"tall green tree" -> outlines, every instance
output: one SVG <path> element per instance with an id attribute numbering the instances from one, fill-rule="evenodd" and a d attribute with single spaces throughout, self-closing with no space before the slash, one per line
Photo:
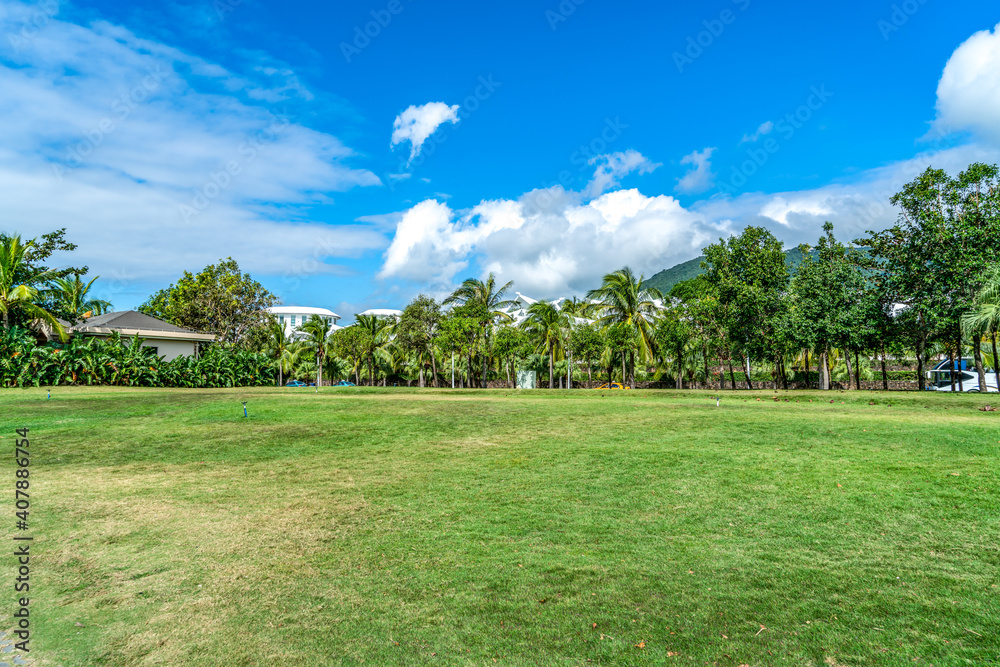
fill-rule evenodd
<path id="1" fill-rule="evenodd" d="M 694 327 L 692 319 L 683 303 L 678 301 L 667 307 L 658 319 L 654 334 L 660 352 L 665 361 L 671 354 L 676 367 L 675 383 L 677 389 L 683 389 L 684 362 L 686 353 L 691 342 L 694 337 Z"/>
<path id="2" fill-rule="evenodd" d="M 834 347 L 841 347 L 849 358 L 852 352 L 860 346 L 863 320 L 859 307 L 863 302 L 858 299 L 866 289 L 862 273 L 852 258 L 853 252 L 835 238 L 833 224 L 827 221 L 824 225 L 824 235 L 819 239 L 815 253 L 807 246 L 801 247 L 804 258 L 790 284 L 799 345 L 817 350 L 820 358 L 821 374 L 821 389 L 830 390 L 831 384 L 829 356 Z"/>
<path id="3" fill-rule="evenodd" d="M 371 386 L 375 386 L 375 365 L 376 357 L 382 357 L 391 342 L 394 324 L 393 320 L 373 315 L 358 315 L 353 327 L 357 327 L 363 334 L 360 338 L 363 349 L 363 357 L 367 360 L 369 369 L 369 378 Z"/>
<path id="4" fill-rule="evenodd" d="M 566 341 L 566 348 L 577 358 L 587 365 L 588 382 L 593 382 L 592 368 L 594 363 L 598 362 L 605 344 L 600 332 L 592 324 L 586 323 L 573 328 Z"/>
<path id="5" fill-rule="evenodd" d="M 484 390 L 487 386 L 487 381 L 489 338 L 492 334 L 495 325 L 499 323 L 509 323 L 513 318 L 505 311 L 516 303 L 505 298 L 514 285 L 513 280 L 498 287 L 495 274 L 491 272 L 485 281 L 470 278 L 464 281 L 460 287 L 444 301 L 444 306 L 453 304 L 471 306 L 480 314 L 480 346 L 483 352 L 481 385 Z"/>
<path id="6" fill-rule="evenodd" d="M 753 389 L 749 359 L 773 359 L 784 304 L 783 299 L 788 287 L 789 275 L 782 244 L 772 233 L 764 228 L 749 226 L 740 234 L 707 247 L 704 251 L 706 259 L 702 266 L 707 269 L 706 277 L 716 292 L 719 304 L 719 314 L 729 338 L 744 360 L 742 364 L 747 375 L 748 387 Z"/>
<path id="7" fill-rule="evenodd" d="M 268 352 L 276 361 L 278 372 L 278 386 L 284 386 L 284 373 L 285 369 L 290 367 L 291 358 L 289 353 L 292 342 L 283 324 L 272 318 L 267 327 L 267 348 Z"/>
<path id="8" fill-rule="evenodd" d="M 331 330 L 331 326 L 327 319 L 318 315 L 312 315 L 299 330 L 306 335 L 305 343 L 312 352 L 316 362 L 317 381 L 316 379 L 317 392 L 322 386 L 322 371 L 328 347 L 328 340 Z"/>
<path id="9" fill-rule="evenodd" d="M 496 357 L 505 371 L 508 386 L 514 388 L 516 380 L 515 373 L 515 365 L 518 359 L 527 357 L 533 346 L 527 334 L 521 328 L 503 325 L 496 331 L 493 348 Z"/>
<path id="10" fill-rule="evenodd" d="M 257 350 L 266 346 L 269 317 L 266 309 L 277 304 L 279 299 L 248 274 L 242 273 L 236 261 L 228 258 L 205 268 L 197 274 L 187 272 L 174 284 L 153 294 L 138 310 L 182 327 L 202 332 L 215 334 L 221 342 L 231 343 L 246 349 Z"/>
<path id="11" fill-rule="evenodd" d="M 481 324 L 485 316 L 482 304 L 474 302 L 452 308 L 440 323 L 440 344 L 442 349 L 450 353 L 454 360 L 455 356 L 466 359 L 467 386 L 471 387 L 473 383 L 473 367 L 472 356 L 481 340 L 482 332 Z M 454 375 L 455 364 L 453 360 L 452 367 Z"/>
<path id="12" fill-rule="evenodd" d="M 403 350 L 417 358 L 420 366 L 419 373 L 419 386 L 424 388 L 424 365 L 428 360 L 431 367 L 432 383 L 434 387 L 438 387 L 438 375 L 436 363 L 436 341 L 440 324 L 442 319 L 441 306 L 435 299 L 421 294 L 405 307 L 396 327 L 396 342 Z"/>
<path id="13" fill-rule="evenodd" d="M 623 325 L 630 328 L 639 342 L 638 348 L 648 359 L 655 355 L 654 324 L 659 307 L 658 302 L 664 298 L 658 289 L 647 287 L 643 276 L 636 277 L 631 268 L 625 267 L 604 276 L 601 287 L 587 292 L 587 298 L 594 302 L 588 310 L 596 316 L 598 324 L 605 330 L 614 325 Z M 635 364 L 636 350 L 629 350 L 628 355 L 628 378 L 622 380 L 635 388 Z"/>
<path id="14" fill-rule="evenodd" d="M 530 305 L 527 312 L 527 316 L 521 326 L 534 342 L 538 351 L 548 355 L 549 379 L 549 389 L 555 389 L 555 383 L 554 365 L 557 355 L 563 351 L 563 335 L 567 322 L 566 316 L 550 302 L 542 301 Z"/>

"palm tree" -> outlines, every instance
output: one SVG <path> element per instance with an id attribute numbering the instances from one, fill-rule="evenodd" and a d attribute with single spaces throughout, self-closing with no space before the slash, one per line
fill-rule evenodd
<path id="1" fill-rule="evenodd" d="M 327 342 L 331 329 L 329 321 L 325 318 L 318 315 L 312 315 L 306 323 L 301 326 L 299 330 L 303 333 L 307 335 L 306 344 L 313 352 L 316 360 L 317 374 L 317 393 L 322 385 L 322 373 L 323 361 L 327 351 Z"/>
<path id="2" fill-rule="evenodd" d="M 278 385 L 280 387 L 284 385 L 284 369 L 289 356 L 289 349 L 292 343 L 286 332 L 284 325 L 272 317 L 267 327 L 267 342 L 270 354 L 276 358 L 279 372 Z"/>
<path id="3" fill-rule="evenodd" d="M 974 302 L 974 309 L 964 316 L 962 322 L 963 328 L 974 335 L 991 334 L 994 372 L 999 386 L 1000 386 L 1000 359 L 998 355 L 997 335 L 1000 328 L 1000 269 L 994 269 L 987 279 L 983 287 L 977 295 Z"/>
<path id="4" fill-rule="evenodd" d="M 481 316 L 480 325 L 482 329 L 483 359 L 482 388 L 487 388 L 488 338 L 494 325 L 498 323 L 509 323 L 514 319 L 504 310 L 514 305 L 515 301 L 504 298 L 513 286 L 513 280 L 496 289 L 496 275 L 491 272 L 485 282 L 477 279 L 467 279 L 462 284 L 451 296 L 444 300 L 443 305 L 455 304 L 472 306 Z"/>
<path id="5" fill-rule="evenodd" d="M 596 302 L 588 310 L 596 315 L 599 325 L 606 329 L 613 324 L 625 324 L 634 330 L 639 337 L 640 351 L 648 358 L 655 354 L 654 323 L 659 309 L 656 300 L 663 300 L 663 296 L 657 289 L 644 287 L 644 276 L 636 278 L 629 266 L 619 270 L 604 276 L 601 287 L 587 292 L 587 298 Z M 629 385 L 635 388 L 635 351 L 629 351 Z"/>
<path id="6" fill-rule="evenodd" d="M 108 301 L 99 299 L 89 298 L 89 293 L 98 276 L 85 284 L 79 274 L 74 274 L 72 278 L 56 278 L 51 281 L 52 288 L 51 293 L 54 298 L 59 311 L 73 321 L 78 321 L 94 315 L 101 315 L 110 311 L 112 304 Z"/>
<path id="7" fill-rule="evenodd" d="M 560 312 L 564 315 L 566 332 L 565 332 L 567 363 L 567 390 L 572 389 L 573 375 L 573 363 L 572 356 L 573 352 L 569 343 L 573 334 L 576 318 L 584 318 L 588 306 L 587 302 L 581 300 L 576 297 L 562 301 L 560 305 Z"/>
<path id="8" fill-rule="evenodd" d="M 10 314 L 15 311 L 19 311 L 31 318 L 48 324 L 64 342 L 67 338 L 66 331 L 53 314 L 37 303 L 41 300 L 40 290 L 35 286 L 53 281 L 58 277 L 53 269 L 36 273 L 32 279 L 32 284 L 18 284 L 16 275 L 26 272 L 27 264 L 26 256 L 35 244 L 34 240 L 23 243 L 19 234 L 0 239 L 0 312 L 2 316 L 4 329 L 10 329 Z"/>
<path id="9" fill-rule="evenodd" d="M 392 332 L 394 325 L 393 320 L 373 315 L 359 315 L 356 319 L 356 324 L 365 334 L 363 341 L 364 351 L 363 357 L 368 359 L 370 381 L 372 386 L 375 386 L 375 354 L 380 354 L 391 341 Z"/>
<path id="10" fill-rule="evenodd" d="M 530 305 L 528 309 L 528 314 L 521 326 L 536 342 L 536 349 L 548 353 L 549 361 L 549 388 L 554 389 L 554 362 L 556 354 L 563 348 L 563 330 L 567 323 L 567 317 L 552 304 L 544 300 Z"/>

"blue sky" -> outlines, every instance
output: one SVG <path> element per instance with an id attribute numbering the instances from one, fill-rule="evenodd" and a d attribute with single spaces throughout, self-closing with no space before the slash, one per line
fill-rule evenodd
<path id="1" fill-rule="evenodd" d="M 695 5 L 589 0 L 489 3 L 407 0 L 337 3 L 207 0 L 195 2 L 0 2 L 0 116 L 7 130 L 0 141 L 0 183 L 6 203 L 0 228 L 32 236 L 64 225 L 80 247 L 72 261 L 87 263 L 117 308 L 133 307 L 181 273 L 231 255 L 289 304 L 330 307 L 347 316 L 369 307 L 401 307 L 419 291 L 442 296 L 460 279 L 493 270 L 533 297 L 550 298 L 581 292 L 626 263 L 647 275 L 698 255 L 705 244 L 754 223 L 767 226 L 789 245 L 815 239 L 827 218 L 847 237 L 890 224 L 895 216 L 886 200 L 894 188 L 930 164 L 957 171 L 973 160 L 1000 161 L 1000 11 L 995 2 L 844 2 L 833 5 L 722 0 Z"/>

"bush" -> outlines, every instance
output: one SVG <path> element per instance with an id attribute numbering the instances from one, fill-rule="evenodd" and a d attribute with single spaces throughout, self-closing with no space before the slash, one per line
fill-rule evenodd
<path id="1" fill-rule="evenodd" d="M 275 383 L 276 373 L 268 356 L 220 344 L 211 345 L 199 358 L 180 357 L 168 362 L 157 356 L 150 348 L 142 347 L 142 339 L 123 340 L 115 333 L 108 340 L 75 338 L 67 344 L 37 346 L 29 331 L 16 327 L 0 333 L 0 386 L 94 385 L 205 388 L 270 385 Z"/>

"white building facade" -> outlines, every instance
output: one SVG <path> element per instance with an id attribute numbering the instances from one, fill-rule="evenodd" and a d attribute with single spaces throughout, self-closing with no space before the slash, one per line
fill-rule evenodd
<path id="1" fill-rule="evenodd" d="M 330 326 L 331 332 L 343 328 L 336 324 L 342 318 L 337 314 L 327 309 L 299 306 L 278 306 L 267 309 L 285 328 L 286 336 L 300 337 L 301 327 L 314 315 L 325 319 Z"/>

